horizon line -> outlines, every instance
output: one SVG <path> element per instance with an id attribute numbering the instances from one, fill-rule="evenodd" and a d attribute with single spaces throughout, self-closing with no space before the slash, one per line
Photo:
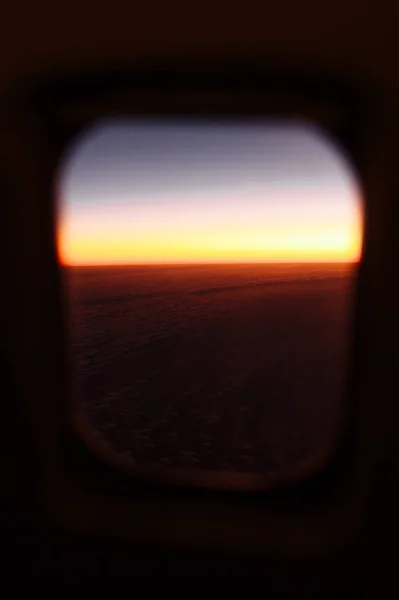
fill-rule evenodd
<path id="1" fill-rule="evenodd" d="M 356 259 L 354 260 L 304 260 L 300 261 L 296 260 L 292 261 L 288 260 L 245 261 L 175 261 L 159 262 L 151 261 L 147 262 L 97 263 L 66 263 L 60 262 L 60 267 L 111 267 L 156 266 L 176 266 L 221 265 L 255 265 L 278 264 L 302 265 L 307 264 L 359 264 L 361 259 Z"/>

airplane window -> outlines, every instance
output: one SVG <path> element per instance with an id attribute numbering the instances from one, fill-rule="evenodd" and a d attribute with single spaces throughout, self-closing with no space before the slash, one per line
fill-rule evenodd
<path id="1" fill-rule="evenodd" d="M 351 313 L 355 277 L 362 245 L 362 208 L 360 187 L 343 153 L 315 124 L 293 121 L 238 121 L 125 118 L 101 121 L 78 136 L 64 154 L 58 177 L 58 251 L 65 289 L 76 394 L 71 405 L 88 443 L 104 447 L 113 463 L 134 474 L 149 473 L 162 478 L 179 474 L 181 482 L 239 489 L 259 485 L 269 487 L 300 480 L 324 467 L 337 447 L 345 420 Z"/>

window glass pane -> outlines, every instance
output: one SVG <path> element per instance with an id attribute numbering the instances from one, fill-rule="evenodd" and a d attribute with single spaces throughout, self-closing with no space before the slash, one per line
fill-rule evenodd
<path id="1" fill-rule="evenodd" d="M 156 476 L 178 473 L 183 481 L 227 487 L 251 486 L 260 477 L 265 487 L 301 478 L 321 468 L 334 452 L 345 420 L 346 387 L 353 285 L 362 242 L 362 210 L 359 186 L 343 154 L 322 131 L 307 122 L 243 122 L 140 120 L 127 118 L 101 122 L 81 135 L 66 152 L 59 172 L 59 206 L 58 247 L 65 280 L 79 417 L 89 437 L 133 473 L 149 470 Z"/>

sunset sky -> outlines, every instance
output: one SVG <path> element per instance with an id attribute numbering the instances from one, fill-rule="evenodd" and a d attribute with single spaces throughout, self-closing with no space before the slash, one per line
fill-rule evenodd
<path id="1" fill-rule="evenodd" d="M 359 259 L 361 247 L 361 208 L 359 187 L 348 164 L 333 144 L 311 125 L 292 123 L 248 123 L 140 121 L 119 119 L 101 124 L 91 129 L 71 146 L 62 163 L 58 181 L 59 211 L 58 238 L 59 255 L 63 264 L 77 265 L 155 263 L 283 261 L 287 262 L 330 261 L 355 261 Z"/>

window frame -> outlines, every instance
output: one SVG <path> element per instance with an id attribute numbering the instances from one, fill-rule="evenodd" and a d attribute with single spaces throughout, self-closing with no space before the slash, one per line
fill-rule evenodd
<path id="1" fill-rule="evenodd" d="M 185 116 L 246 119 L 282 117 L 308 119 L 318 124 L 338 142 L 350 160 L 362 185 L 364 165 L 362 153 L 364 118 L 357 95 L 349 86 L 318 74 L 243 67 L 227 68 L 169 65 L 165 68 L 145 68 L 114 72 L 70 74 L 39 83 L 29 96 L 28 107 L 33 120 L 32 145 L 41 148 L 36 192 L 44 197 L 38 214 L 45 222 L 44 236 L 32 251 L 32 259 L 37 261 L 37 274 L 45 291 L 42 310 L 32 317 L 46 334 L 37 344 L 37 353 L 45 358 L 36 368 L 44 370 L 52 365 L 52 376 L 42 378 L 42 395 L 35 398 L 35 432 L 44 475 L 40 498 L 57 523 L 79 533 L 112 535 L 140 542 L 156 542 L 194 548 L 263 552 L 296 556 L 317 553 L 343 543 L 357 531 L 363 518 L 370 480 L 372 453 L 361 453 L 362 442 L 370 424 L 364 417 L 363 408 L 369 401 L 358 375 L 364 364 L 362 352 L 367 322 L 363 289 L 370 276 L 366 269 L 369 259 L 366 197 L 364 208 L 363 252 L 355 288 L 350 374 L 348 388 L 348 423 L 338 451 L 325 469 L 300 483 L 277 489 L 242 493 L 192 488 L 128 476 L 92 452 L 81 438 L 70 413 L 71 381 L 68 375 L 68 339 L 56 245 L 56 211 L 54 180 L 62 153 L 77 134 L 99 118 L 118 115 Z M 47 409 L 55 398 L 58 415 Z"/>

